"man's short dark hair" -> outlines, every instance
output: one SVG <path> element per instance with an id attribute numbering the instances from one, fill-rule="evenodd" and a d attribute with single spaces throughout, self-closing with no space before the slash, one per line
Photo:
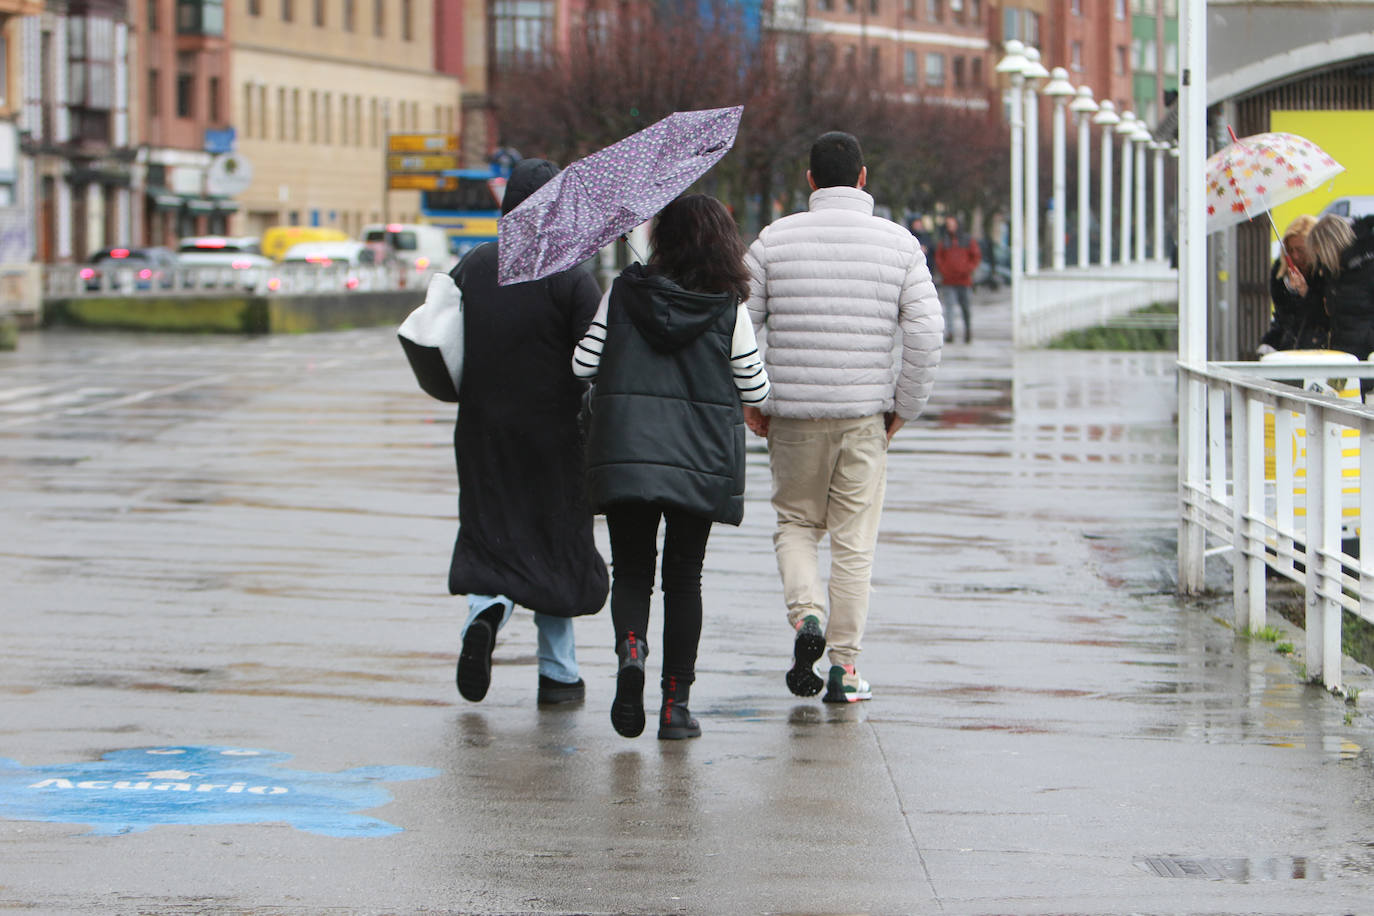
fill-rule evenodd
<path id="1" fill-rule="evenodd" d="M 818 138 L 811 148 L 809 165 L 812 179 L 818 188 L 835 187 L 856 187 L 863 166 L 863 155 L 857 138 L 847 132 L 831 131 Z"/>

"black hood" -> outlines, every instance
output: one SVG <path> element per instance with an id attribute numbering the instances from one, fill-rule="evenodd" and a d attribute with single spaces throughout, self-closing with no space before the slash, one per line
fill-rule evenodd
<path id="1" fill-rule="evenodd" d="M 710 327 L 724 310 L 737 305 L 737 297 L 727 293 L 699 293 L 686 290 L 668 278 L 653 272 L 639 263 L 627 267 L 616 282 L 622 286 L 621 302 L 633 324 L 654 349 L 660 352 L 672 352 L 693 341 Z"/>
<path id="2" fill-rule="evenodd" d="M 547 160 L 534 158 L 523 159 L 515 164 L 507 181 L 501 207 L 503 215 L 508 213 L 559 173 L 559 167 Z"/>

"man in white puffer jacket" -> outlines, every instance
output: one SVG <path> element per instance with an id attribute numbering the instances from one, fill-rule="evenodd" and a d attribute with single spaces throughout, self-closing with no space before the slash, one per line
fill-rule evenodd
<path id="1" fill-rule="evenodd" d="M 852 702 L 871 698 L 871 688 L 855 668 L 867 615 L 872 565 L 885 487 L 886 449 L 894 433 L 925 408 L 940 358 L 944 327 L 940 302 L 918 240 L 900 225 L 873 215 L 874 199 L 863 190 L 867 177 L 858 140 L 848 133 L 830 132 L 813 143 L 807 177 L 812 189 L 809 211 L 788 216 L 763 229 L 746 256 L 752 277 L 748 307 L 756 330 L 766 329 L 766 365 L 773 393 L 762 410 L 746 407 L 746 420 L 754 432 L 767 437 L 778 523 L 774 540 L 789 622 L 795 630 L 793 665 L 785 680 L 794 695 L 813 696 L 825 687 L 825 702 Z M 826 532 L 830 534 L 831 568 L 828 597 L 819 575 L 817 545 Z M 828 642 L 831 666 L 825 679 L 815 670 Z M 900 339 L 900 362 L 893 354 Z"/>

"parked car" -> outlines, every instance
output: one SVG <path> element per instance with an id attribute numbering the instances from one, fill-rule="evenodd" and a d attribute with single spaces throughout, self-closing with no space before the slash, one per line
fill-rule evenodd
<path id="1" fill-rule="evenodd" d="M 349 236 L 341 230 L 327 227 L 278 225 L 267 228 L 262 234 L 260 248 L 262 254 L 277 261 L 281 261 L 290 249 L 299 244 L 310 242 L 347 241 Z"/>
<path id="2" fill-rule="evenodd" d="M 365 225 L 362 237 L 363 241 L 371 246 L 381 261 L 396 260 L 417 271 L 428 272 L 451 269 L 456 260 L 451 253 L 447 234 L 442 227 L 424 224 L 406 224 L 392 223 Z"/>
<path id="3" fill-rule="evenodd" d="M 1370 215 L 1374 215 L 1374 196 L 1351 196 L 1339 198 L 1331 202 L 1322 210 L 1321 215 L 1334 214 L 1352 219 Z"/>
<path id="4" fill-rule="evenodd" d="M 318 241 L 298 243 L 285 252 L 280 265 L 282 269 L 268 283 L 269 290 L 276 291 L 293 283 L 314 289 L 334 289 L 340 286 L 347 290 L 367 289 L 371 287 L 372 278 L 366 269 L 376 265 L 375 251 L 366 243 L 353 240 L 338 241 Z M 310 277 L 315 270 L 323 276 Z"/>
<path id="5" fill-rule="evenodd" d="M 184 269 L 230 268 L 241 273 L 233 285 L 252 290 L 265 288 L 269 272 L 274 267 L 274 262 L 262 255 L 256 237 L 201 236 L 184 238 L 180 241 L 177 257 L 178 266 Z"/>
<path id="6" fill-rule="evenodd" d="M 166 247 L 120 247 L 101 248 L 91 256 L 87 265 L 80 270 L 80 277 L 88 291 L 107 289 L 124 292 L 157 288 L 167 289 L 171 287 L 178 258 Z"/>

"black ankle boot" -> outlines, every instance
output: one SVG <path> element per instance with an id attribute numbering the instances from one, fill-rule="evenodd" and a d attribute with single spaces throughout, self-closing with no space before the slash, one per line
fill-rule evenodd
<path id="1" fill-rule="evenodd" d="M 610 716 L 614 729 L 622 736 L 632 738 L 641 734 L 645 726 L 645 716 L 643 702 L 643 690 L 645 679 L 644 660 L 648 653 L 648 647 L 635 633 L 630 632 L 617 648 L 619 663 L 616 695 L 611 708 Z"/>
<path id="2" fill-rule="evenodd" d="M 672 740 L 701 736 L 701 729 L 697 720 L 691 716 L 688 706 L 691 683 L 674 676 L 664 676 L 661 682 L 663 697 L 663 703 L 660 712 L 658 738 Z"/>

